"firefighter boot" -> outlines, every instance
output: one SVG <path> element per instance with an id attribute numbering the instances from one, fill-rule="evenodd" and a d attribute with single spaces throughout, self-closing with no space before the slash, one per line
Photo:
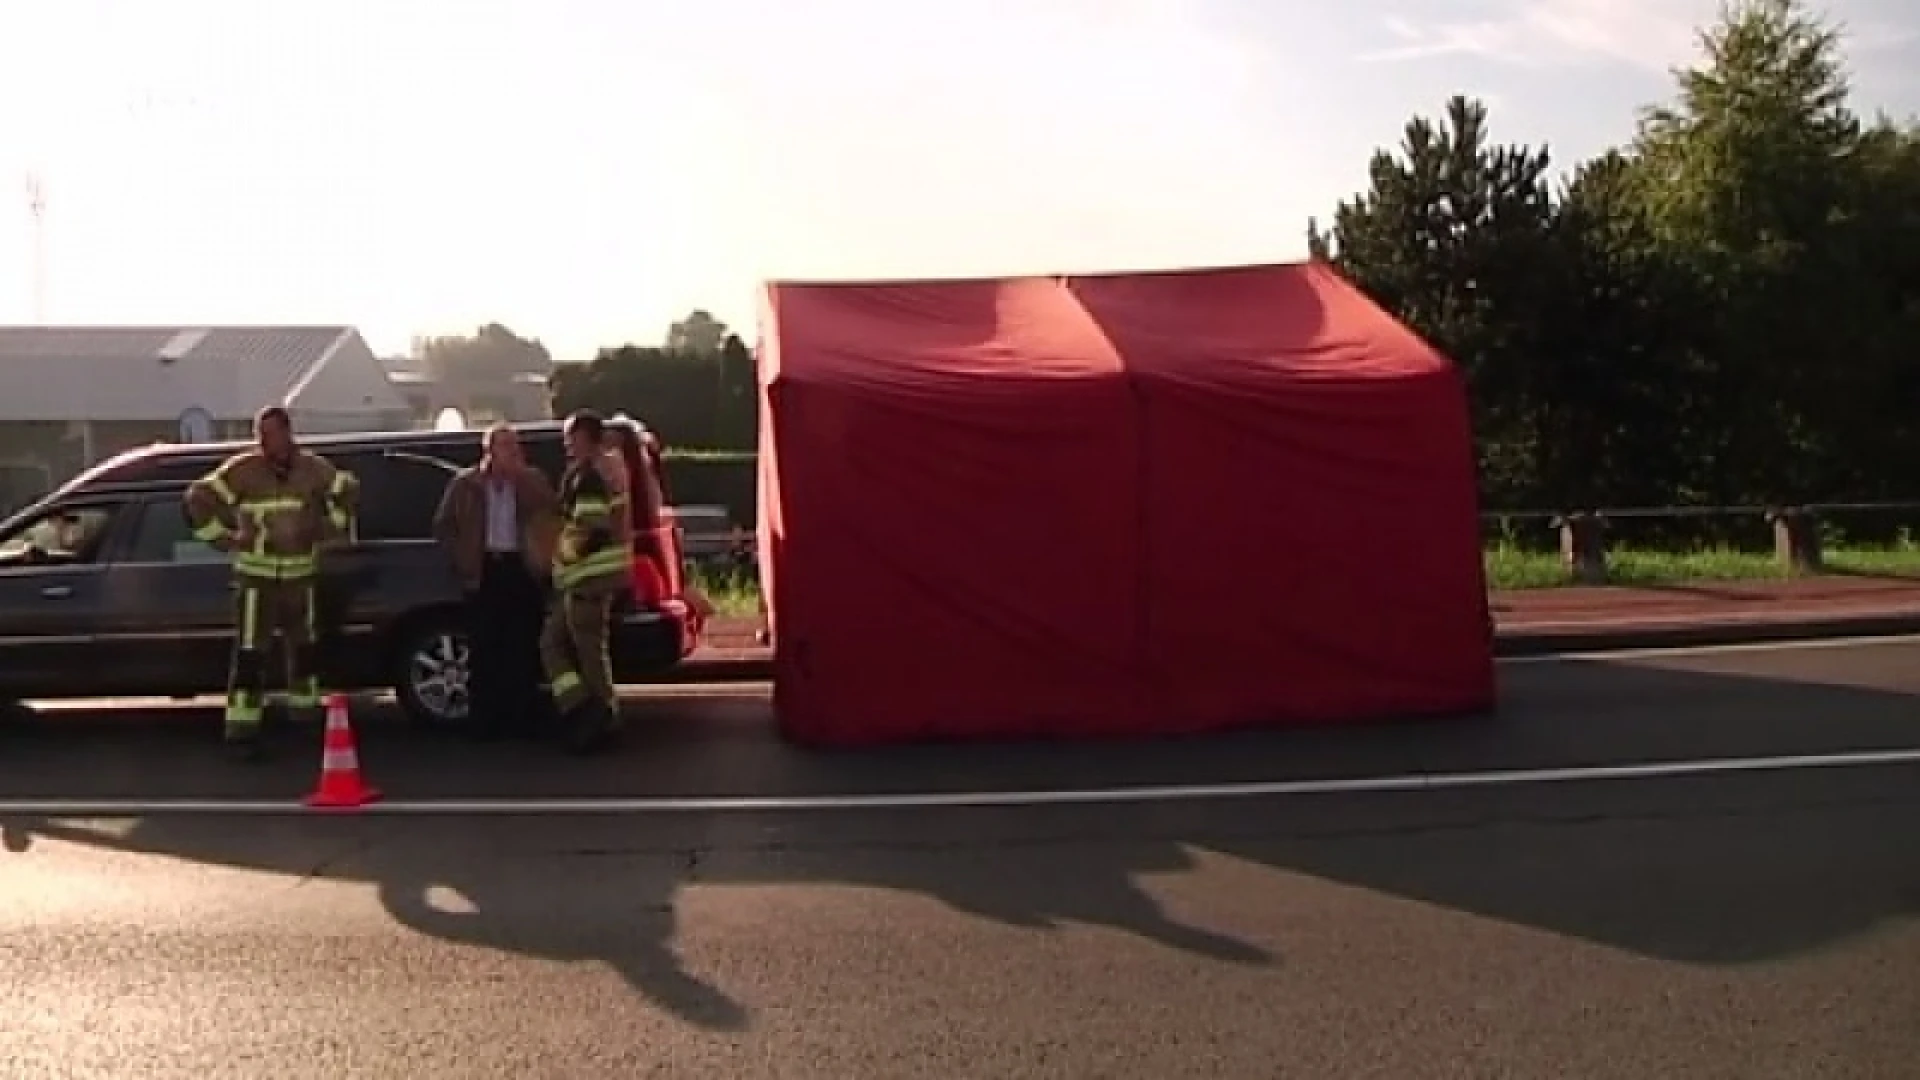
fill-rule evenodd
<path id="1" fill-rule="evenodd" d="M 606 703 L 589 697 L 566 716 L 566 751 L 576 755 L 589 755 L 611 748 L 618 734 L 618 716 Z"/>
<path id="2" fill-rule="evenodd" d="M 234 760 L 244 763 L 258 763 L 266 758 L 266 749 L 261 725 L 249 729 L 229 730 L 225 733 L 224 742 L 228 753 Z"/>

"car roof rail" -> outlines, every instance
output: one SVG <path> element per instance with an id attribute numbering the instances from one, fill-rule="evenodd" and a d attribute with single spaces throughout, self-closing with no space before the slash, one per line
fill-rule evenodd
<path id="1" fill-rule="evenodd" d="M 177 491 L 185 488 L 191 482 L 184 479 L 139 479 L 126 481 L 107 481 L 88 487 L 75 489 L 67 494 L 83 497 L 99 494 L 140 494 Z"/>
<path id="2" fill-rule="evenodd" d="M 124 491 L 144 484 L 163 488 L 184 486 L 185 480 L 145 480 L 140 475 L 159 463 L 177 466 L 183 462 L 206 461 L 209 465 L 253 445 L 247 440 L 229 440 L 210 443 L 183 443 L 159 442 L 118 453 L 83 470 L 49 495 L 112 490 Z M 410 447 L 453 445 L 480 438 L 484 428 L 449 431 L 422 429 L 399 431 L 368 431 L 302 435 L 300 441 L 303 446 L 323 453 L 399 450 Z M 509 425 L 522 437 L 559 438 L 563 427 L 560 420 L 515 421 Z M 116 479 L 116 473 L 133 472 L 129 479 Z"/>
<path id="3" fill-rule="evenodd" d="M 444 459 L 432 455 L 415 453 L 396 448 L 389 448 L 381 451 L 381 456 L 386 459 L 412 462 L 425 464 L 442 469 L 451 474 L 459 472 L 459 467 Z"/>

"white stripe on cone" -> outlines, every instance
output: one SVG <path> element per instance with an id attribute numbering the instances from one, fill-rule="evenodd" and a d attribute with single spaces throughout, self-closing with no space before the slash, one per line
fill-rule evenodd
<path id="1" fill-rule="evenodd" d="M 343 746 L 336 747 L 330 746 L 323 749 L 322 768 L 323 773 L 358 771 L 357 752 L 349 739 L 342 739 Z M 344 698 L 337 694 L 329 697 L 326 727 L 330 735 L 346 735 L 349 731 L 348 711 Z"/>

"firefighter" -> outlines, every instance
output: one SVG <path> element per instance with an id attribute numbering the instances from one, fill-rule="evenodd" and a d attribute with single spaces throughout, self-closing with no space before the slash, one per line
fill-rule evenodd
<path id="1" fill-rule="evenodd" d="M 289 709 L 312 712 L 321 706 L 315 596 L 319 557 L 324 546 L 352 537 L 358 486 L 353 475 L 296 444 L 286 408 L 271 405 L 257 413 L 254 425 L 258 447 L 238 453 L 186 489 L 185 506 L 195 537 L 233 555 L 236 632 L 224 722 L 225 739 L 246 760 L 259 757 L 262 713 L 267 686 L 267 652 L 277 631 L 284 649 Z"/>
<path id="2" fill-rule="evenodd" d="M 632 538 L 625 471 L 619 456 L 605 450 L 606 421 L 596 412 L 581 409 L 567 419 L 563 431 L 569 461 L 558 490 L 563 525 L 555 549 L 552 578 L 555 594 L 540 638 L 543 664 L 562 723 L 569 751 L 586 754 L 610 744 L 618 733 L 620 721 L 612 674 L 608 640 L 612 604 L 616 596 L 629 587 Z"/>

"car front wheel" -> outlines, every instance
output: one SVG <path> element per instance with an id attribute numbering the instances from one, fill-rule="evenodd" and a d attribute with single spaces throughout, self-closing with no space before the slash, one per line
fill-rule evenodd
<path id="1" fill-rule="evenodd" d="M 453 617 L 445 617 L 428 621 L 405 636 L 398 651 L 395 691 L 400 706 L 410 719 L 427 726 L 453 726 L 467 721 L 471 709 L 469 648 L 465 631 Z"/>

